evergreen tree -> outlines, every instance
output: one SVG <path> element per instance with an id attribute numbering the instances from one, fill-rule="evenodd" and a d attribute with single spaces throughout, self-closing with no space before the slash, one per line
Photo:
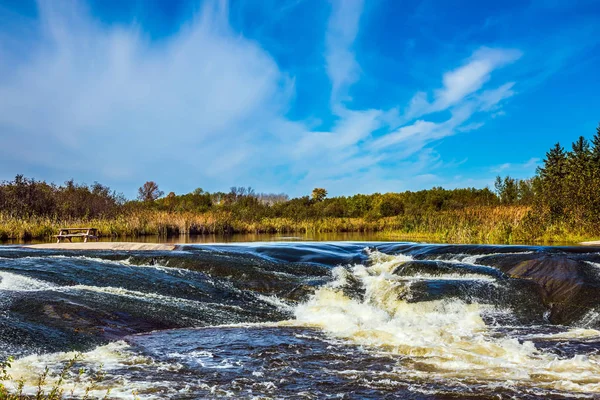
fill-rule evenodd
<path id="1" fill-rule="evenodd" d="M 591 219 L 590 223 L 596 223 L 600 222 L 600 123 L 599 123 L 592 141 L 590 166 L 591 174 L 589 185 L 590 197 Z"/>
<path id="2" fill-rule="evenodd" d="M 518 200 L 520 204 L 525 205 L 529 205 L 533 203 L 534 197 L 534 184 L 533 179 L 527 179 L 523 180 L 518 180 Z"/>
<path id="3" fill-rule="evenodd" d="M 496 176 L 494 185 L 495 189 L 495 191 L 499 199 L 502 200 L 502 194 L 504 191 L 504 186 L 502 178 L 498 175 L 499 176 Z"/>
<path id="4" fill-rule="evenodd" d="M 592 156 L 591 156 L 593 164 L 596 169 L 600 169 L 600 123 L 599 123 L 597 128 L 596 129 L 596 133 L 593 138 L 592 141 L 592 146 L 591 150 Z"/>
<path id="5" fill-rule="evenodd" d="M 578 224 L 585 223 L 588 219 L 590 203 L 592 194 L 590 189 L 591 177 L 591 152 L 589 143 L 582 135 L 572 145 L 572 151 L 567 154 L 566 189 L 565 203 L 568 207 L 566 211 L 574 219 L 579 220 Z"/>
<path id="6" fill-rule="evenodd" d="M 540 196 L 538 196 L 538 202 L 545 210 L 549 212 L 553 220 L 563 216 L 565 204 L 564 203 L 564 193 L 566 170 L 567 157 L 563 147 L 557 142 L 554 147 L 547 152 L 543 167 L 538 168 L 538 174 L 540 178 Z"/>

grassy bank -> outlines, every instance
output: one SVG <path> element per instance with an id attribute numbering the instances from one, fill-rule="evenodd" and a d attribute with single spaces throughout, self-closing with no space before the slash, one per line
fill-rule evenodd
<path id="1" fill-rule="evenodd" d="M 387 234 L 390 238 L 459 243 L 512 243 L 535 242 L 576 242 L 593 238 L 586 232 L 578 231 L 562 225 L 550 226 L 543 225 L 531 217 L 528 206 L 483 206 L 462 209 L 380 218 L 336 218 L 332 217 L 303 219 L 277 218 L 263 218 L 252 220 L 235 219 L 230 212 L 212 213 L 173 212 L 150 210 L 142 210 L 107 219 L 85 219 L 59 220 L 48 218 L 17 219 L 0 214 L 0 240 L 49 240 L 62 226 L 92 226 L 98 228 L 100 237 L 135 238 L 154 235 L 165 236 L 188 234 L 281 233 L 378 232 Z"/>

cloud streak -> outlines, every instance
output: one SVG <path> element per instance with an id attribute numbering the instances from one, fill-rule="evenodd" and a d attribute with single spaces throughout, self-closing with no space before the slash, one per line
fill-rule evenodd
<path id="1" fill-rule="evenodd" d="M 251 163 L 258 146 L 255 141 L 262 135 L 261 146 L 278 141 L 278 133 L 268 131 L 269 126 L 280 114 L 282 105 L 288 104 L 292 83 L 270 56 L 257 44 L 235 34 L 227 24 L 227 8 L 218 3 L 210 3 L 187 25 L 161 46 L 152 45 L 135 26 L 105 27 L 90 18 L 78 3 L 39 2 L 39 32 L 40 38 L 27 59 L 13 60 L 17 67 L 12 75 L 0 78 L 0 124 L 4 146 L 0 148 L 4 160 L 13 157 L 43 168 L 55 169 L 62 176 L 71 169 L 84 176 L 117 179 L 140 177 L 148 170 L 148 180 L 157 175 L 169 175 L 173 171 L 195 169 L 200 177 L 215 181 L 218 174 L 234 175 L 244 164 Z M 29 144 L 22 146 L 24 137 Z"/>
<path id="2" fill-rule="evenodd" d="M 31 37 L 22 37 L 22 46 L 30 51 L 14 53 L 2 48 L 6 72 L 0 79 L 0 169 L 61 181 L 70 178 L 105 181 L 119 189 L 135 187 L 148 179 L 164 182 L 163 189 L 183 192 L 201 186 L 215 191 L 242 184 L 275 191 L 283 189 L 296 196 L 322 184 L 333 194 L 366 191 L 401 190 L 410 178 L 413 185 L 437 182 L 433 171 L 444 164 L 430 145 L 445 137 L 481 128 L 486 116 L 500 115 L 502 103 L 515 94 L 516 83 L 509 81 L 489 88 L 493 73 L 519 60 L 519 50 L 481 47 L 455 68 L 440 73 L 441 83 L 437 88 L 416 93 L 401 117 L 396 114 L 402 103 L 389 110 L 373 108 L 351 109 L 348 93 L 359 80 L 361 72 L 353 49 L 359 30 L 364 3 L 360 0 L 332 1 L 331 14 L 324 33 L 326 74 L 331 83 L 331 126 L 315 130 L 310 123 L 289 119 L 286 114 L 294 100 L 295 82 L 259 44 L 235 32 L 229 24 L 227 3 L 209 2 L 175 34 L 159 43 L 152 42 L 137 25 L 105 25 L 94 19 L 78 2 L 39 2 L 39 16 Z"/>
<path id="3" fill-rule="evenodd" d="M 359 79 L 360 68 L 356 60 L 352 47 L 359 29 L 359 23 L 364 4 L 363 0 L 334 0 L 332 3 L 332 9 L 327 28 L 326 35 L 326 54 L 327 72 L 332 84 L 332 102 L 335 103 L 345 98 L 347 89 L 350 85 Z"/>

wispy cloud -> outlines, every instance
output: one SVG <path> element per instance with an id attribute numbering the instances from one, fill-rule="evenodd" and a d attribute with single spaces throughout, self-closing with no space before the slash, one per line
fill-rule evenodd
<path id="1" fill-rule="evenodd" d="M 528 176 L 532 175 L 539 164 L 541 160 L 538 158 L 532 158 L 527 161 L 522 163 L 506 163 L 492 167 L 489 171 L 500 174 L 516 173 L 520 178 L 524 173 Z"/>
<path id="2" fill-rule="evenodd" d="M 56 171 L 57 176 L 72 174 L 89 179 L 132 180 L 144 176 L 165 181 L 175 171 L 197 171 L 199 181 L 216 181 L 220 176 L 229 179 L 256 162 L 254 157 L 264 152 L 261 148 L 279 140 L 279 133 L 269 130 L 289 101 L 293 83 L 258 44 L 245 39 L 232 31 L 227 22 L 227 6 L 223 3 L 208 3 L 194 19 L 166 42 L 158 46 L 151 43 L 136 26 L 104 26 L 92 19 L 78 2 L 39 2 L 38 38 L 26 58 L 5 58 L 4 62 L 13 64 L 12 73 L 0 76 L 0 158 L 8 163 L 16 161 Z"/>
<path id="3" fill-rule="evenodd" d="M 490 79 L 493 71 L 516 61 L 522 56 L 521 52 L 515 49 L 495 49 L 483 47 L 474 52 L 472 56 L 461 66 L 445 73 L 442 78 L 443 86 L 433 92 L 433 101 L 429 103 L 427 93 L 422 91 L 416 93 L 408 107 L 404 119 L 410 119 L 444 110 L 458 105 L 470 96 L 479 91 Z M 497 104 L 502 100 L 511 96 L 514 92 L 510 91 L 515 82 L 509 82 L 494 90 L 483 92 L 479 99 L 482 109 L 486 110 Z"/>
<path id="4" fill-rule="evenodd" d="M 134 187 L 147 178 L 166 183 L 164 189 L 182 191 L 201 186 L 220 190 L 234 184 L 249 184 L 264 190 L 289 190 L 294 196 L 322 184 L 333 193 L 398 190 L 421 184 L 441 183 L 435 172 L 446 164 L 431 146 L 447 136 L 479 129 L 489 117 L 503 114 L 502 103 L 515 94 L 516 83 L 512 80 L 491 84 L 496 72 L 521 58 L 519 50 L 482 47 L 440 72 L 438 84 L 417 92 L 408 104 L 399 103 L 388 109 L 354 107 L 347 94 L 362 77 L 354 49 L 363 11 L 363 0 L 336 1 L 332 2 L 330 16 L 324 33 L 326 73 L 331 83 L 331 125 L 317 130 L 308 122 L 289 119 L 286 114 L 294 100 L 295 82 L 258 43 L 239 35 L 229 24 L 227 3 L 209 2 L 175 34 L 157 44 L 146 37 L 142 29 L 135 25 L 107 26 L 94 19 L 78 2 L 39 2 L 39 16 L 31 36 L 20 39 L 29 52 L 2 51 L 4 69 L 0 79 L 0 171 L 28 172 L 50 179 L 106 180 L 117 187 Z"/>
<path id="5" fill-rule="evenodd" d="M 405 160 L 400 177 L 410 177 L 411 182 L 416 175 L 432 176 L 430 172 L 441 166 L 438 155 L 427 146 L 455 133 L 477 130 L 485 123 L 471 120 L 476 115 L 500 112 L 501 102 L 513 95 L 514 82 L 509 82 L 488 90 L 485 85 L 495 70 L 517 60 L 520 54 L 517 50 L 483 48 L 478 50 L 459 68 L 447 72 L 442 76 L 443 87 L 433 91 L 434 102 L 428 103 L 426 92 L 418 92 L 408 106 L 415 113 L 411 116 L 404 116 L 406 122 L 397 128 L 393 124 L 396 118 L 389 118 L 393 111 L 375 110 L 350 110 L 341 106 L 337 106 L 338 120 L 330 132 L 306 132 L 296 151 L 306 159 L 313 160 L 321 167 L 318 172 L 311 171 L 306 177 L 329 187 L 334 187 L 356 183 L 362 179 L 371 179 L 369 186 L 376 185 L 387 179 L 378 166 L 383 162 L 398 163 Z M 449 118 L 441 121 L 429 120 L 427 116 L 441 111 L 449 112 Z M 352 177 L 339 174 L 340 169 L 350 172 L 353 167 Z M 406 166 L 410 158 L 411 167 Z M 423 158 L 429 162 L 423 163 Z"/>
<path id="6" fill-rule="evenodd" d="M 494 49 L 483 47 L 474 52 L 472 56 L 461 66 L 443 74 L 443 87 L 433 91 L 433 102 L 428 102 L 428 93 L 421 91 L 416 93 L 407 108 L 407 113 L 403 116 L 406 122 L 418 117 L 421 118 L 402 126 L 390 133 L 381 137 L 374 142 L 372 147 L 379 150 L 391 147 L 396 151 L 398 146 L 402 146 L 406 155 L 419 151 L 433 141 L 461 132 L 466 132 L 478 129 L 485 124 L 481 121 L 471 121 L 472 117 L 479 113 L 492 111 L 496 114 L 500 112 L 501 102 L 515 94 L 513 90 L 514 82 L 508 82 L 494 89 L 485 89 L 485 84 L 491 79 L 491 75 L 495 70 L 514 62 L 520 58 L 521 52 L 514 49 Z M 442 111 L 450 111 L 450 118 L 441 122 L 428 121 L 422 117 Z"/>
<path id="7" fill-rule="evenodd" d="M 346 96 L 345 92 L 352 83 L 356 82 L 359 77 L 360 68 L 356 60 L 352 47 L 359 29 L 359 23 L 363 8 L 363 0 L 334 0 L 332 3 L 332 9 L 327 28 L 326 35 L 326 53 L 327 71 L 331 81 L 332 87 L 332 102 L 335 103 L 341 100 Z"/>
<path id="8" fill-rule="evenodd" d="M 479 49 L 468 59 L 466 64 L 454 70 L 445 73 L 443 77 L 443 88 L 435 91 L 435 101 L 432 105 L 432 111 L 442 110 L 455 105 L 462 101 L 467 96 L 481 89 L 489 80 L 492 72 L 497 69 L 513 62 L 520 58 L 521 54 L 518 50 L 510 49 L 494 49 L 483 47 Z"/>
<path id="9" fill-rule="evenodd" d="M 469 121 L 475 114 L 489 111 L 500 112 L 500 103 L 513 95 L 514 82 L 508 82 L 494 89 L 485 89 L 494 71 L 518 60 L 522 55 L 519 50 L 482 47 L 478 49 L 458 67 L 443 74 L 441 88 L 433 90 L 430 95 L 424 91 L 417 92 L 408 105 L 403 116 L 392 117 L 399 107 L 389 110 L 350 110 L 344 104 L 347 92 L 359 77 L 360 68 L 353 51 L 354 41 L 358 33 L 363 5 L 362 1 L 334 1 L 326 35 L 327 52 L 326 57 L 328 74 L 332 84 L 332 108 L 338 119 L 330 132 L 307 132 L 297 149 L 299 155 L 318 154 L 321 159 L 335 160 L 339 164 L 346 164 L 337 157 L 323 155 L 332 149 L 345 154 L 344 159 L 352 159 L 364 169 L 375 169 L 377 163 L 387 159 L 408 158 L 424 150 L 428 144 L 456 133 L 475 130 L 484 125 L 483 121 Z M 450 118 L 441 122 L 422 118 L 441 111 L 450 111 Z M 404 121 L 403 125 L 397 126 L 398 121 Z"/>

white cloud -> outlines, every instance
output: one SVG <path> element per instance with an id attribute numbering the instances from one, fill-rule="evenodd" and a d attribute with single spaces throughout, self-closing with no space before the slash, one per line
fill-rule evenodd
<path id="1" fill-rule="evenodd" d="M 373 149 L 382 149 L 389 146 L 412 140 L 424 140 L 433 135 L 436 130 L 439 129 L 440 125 L 429 121 L 419 120 L 410 125 L 404 126 L 391 133 L 384 136 L 373 143 Z"/>
<path id="2" fill-rule="evenodd" d="M 503 49 L 483 47 L 474 52 L 462 66 L 444 73 L 442 80 L 443 86 L 433 92 L 433 102 L 429 102 L 427 92 L 419 91 L 414 95 L 405 111 L 404 119 L 408 120 L 444 110 L 459 105 L 481 89 L 490 79 L 493 71 L 512 63 L 519 59 L 523 53 L 514 49 Z M 510 82 L 493 91 L 487 91 L 481 94 L 482 109 L 489 108 L 514 94 L 511 90 L 515 82 Z"/>
<path id="3" fill-rule="evenodd" d="M 363 8 L 363 0 L 334 0 L 332 3 L 332 10 L 327 29 L 326 36 L 326 53 L 327 71 L 332 84 L 332 102 L 335 103 L 342 99 L 338 98 L 345 95 L 344 91 L 359 78 L 360 68 L 356 61 L 352 46 L 357 35 L 358 31 L 360 18 Z"/>
<path id="4" fill-rule="evenodd" d="M 370 134 L 382 126 L 382 118 L 385 114 L 379 110 L 354 111 L 346 109 L 340 109 L 338 121 L 329 132 L 306 132 L 294 150 L 294 153 L 301 157 L 305 157 L 309 154 L 321 153 L 332 150 L 340 150 L 355 145 L 361 141 L 367 139 Z"/>
<path id="5" fill-rule="evenodd" d="M 498 105 L 500 103 L 507 98 L 512 97 L 515 93 L 512 89 L 515 83 L 516 82 L 508 82 L 495 89 L 483 91 L 479 97 L 479 101 L 481 102 L 481 111 L 487 111 L 495 109 Z"/>
<path id="6" fill-rule="evenodd" d="M 50 179 L 106 180 L 117 188 L 133 188 L 147 178 L 158 181 L 165 191 L 188 191 L 199 186 L 212 190 L 222 190 L 232 185 L 251 185 L 263 190 L 289 190 L 293 196 L 321 184 L 334 193 L 382 191 L 384 186 L 399 190 L 442 181 L 433 172 L 443 165 L 439 155 L 427 146 L 445 137 L 481 127 L 484 117 L 471 121 L 476 114 L 501 113 L 500 103 L 514 94 L 512 81 L 491 89 L 486 87 L 494 71 L 516 60 L 521 54 L 515 50 L 481 48 L 460 66 L 443 74 L 441 89 L 417 92 L 410 103 L 387 110 L 347 108 L 344 104 L 348 89 L 359 79 L 360 71 L 353 49 L 364 2 L 336 0 L 326 31 L 326 70 L 332 84 L 331 113 L 336 119 L 329 130 L 314 130 L 308 122 L 290 120 L 284 116 L 294 95 L 294 82 L 259 44 L 241 36 L 229 27 L 226 3 L 208 3 L 194 19 L 169 38 L 155 44 L 136 26 L 106 26 L 92 19 L 77 3 L 40 2 L 38 30 L 22 41 L 28 52 L 2 53 L 4 67 L 0 79 L 0 168 L 9 178 L 28 169 L 43 174 L 37 178 Z M 446 120 L 428 118 L 429 114 L 446 111 Z M 407 110 L 402 118 L 397 110 Z"/>
<path id="7" fill-rule="evenodd" d="M 498 166 L 492 168 L 491 171 L 496 173 L 500 173 L 510 168 L 511 168 L 512 164 L 510 163 L 505 163 Z"/>
<path id="8" fill-rule="evenodd" d="M 459 131 L 462 132 L 468 132 L 476 130 L 480 128 L 485 125 L 483 122 L 474 122 L 472 123 L 466 124 L 456 129 Z"/>
<path id="9" fill-rule="evenodd" d="M 104 26 L 94 20 L 76 3 L 39 2 L 38 40 L 32 44 L 25 37 L 23 42 L 31 48 L 28 57 L 3 60 L 13 65 L 12 72 L 0 78 L 0 156 L 7 164 L 15 161 L 56 171 L 56 177 L 81 176 L 90 180 L 147 176 L 147 179 L 166 179 L 174 170 L 197 171 L 198 179 L 222 177 L 231 181 L 250 165 L 261 163 L 254 157 L 265 151 L 260 148 L 280 140 L 278 132 L 268 131 L 288 102 L 291 82 L 267 53 L 257 44 L 234 33 L 227 24 L 227 9 L 219 3 L 209 3 L 193 21 L 160 45 L 152 44 L 136 26 Z"/>
<path id="10" fill-rule="evenodd" d="M 419 91 L 414 95 L 406 109 L 403 119 L 409 122 L 381 137 L 372 145 L 373 149 L 385 149 L 391 146 L 394 154 L 400 153 L 404 156 L 408 156 L 419 151 L 432 142 L 460 132 L 468 132 L 481 128 L 485 123 L 481 121 L 468 122 L 475 114 L 485 112 L 494 112 L 493 116 L 499 115 L 502 101 L 514 95 L 513 87 L 515 83 L 510 81 L 496 88 L 484 90 L 486 84 L 491 78 L 492 72 L 515 61 L 522 55 L 520 51 L 512 49 L 496 49 L 481 47 L 460 67 L 443 74 L 443 88 L 435 90 L 433 94 L 434 99 L 430 104 L 427 92 Z M 450 112 L 450 117 L 440 122 L 427 121 L 426 116 L 443 111 Z"/>
<path id="11" fill-rule="evenodd" d="M 447 72 L 443 77 L 443 88 L 435 91 L 435 101 L 432 105 L 432 111 L 436 111 L 445 109 L 458 103 L 466 97 L 482 88 L 484 84 L 488 82 L 492 71 L 511 63 L 520 58 L 521 54 L 518 50 L 510 49 L 494 49 L 483 47 L 478 50 L 468 59 L 466 64 L 454 70 Z"/>
<path id="12" fill-rule="evenodd" d="M 480 91 L 490 79 L 493 71 L 517 60 L 522 55 L 518 50 L 481 47 L 461 66 L 444 74 L 442 79 L 443 87 L 433 91 L 433 100 L 429 103 L 429 94 L 423 91 L 417 92 L 407 106 L 401 119 L 397 114 L 397 108 L 387 112 L 380 110 L 349 110 L 341 105 L 349 88 L 358 78 L 360 69 L 356 61 L 352 48 L 358 32 L 358 27 L 363 5 L 362 1 L 339 1 L 334 1 L 326 35 L 326 52 L 327 69 L 332 85 L 332 106 L 338 120 L 330 132 L 309 132 L 301 141 L 295 153 L 304 157 L 308 154 L 319 154 L 330 149 L 335 149 L 357 159 L 377 161 L 393 158 L 405 158 L 422 151 L 430 143 L 460 131 L 465 132 L 483 127 L 482 121 L 468 123 L 469 119 L 476 113 L 493 109 L 497 112 L 501 101 L 513 95 L 512 82 L 492 90 Z M 441 122 L 428 121 L 424 119 L 413 119 L 444 110 L 450 110 L 450 118 Z M 344 163 L 337 157 L 329 157 L 339 163 Z M 401 121 L 405 121 L 403 125 L 393 127 Z M 374 133 L 379 130 L 380 134 L 375 137 Z"/>
<path id="13" fill-rule="evenodd" d="M 430 104 L 428 100 L 428 96 L 426 92 L 419 91 L 414 95 L 405 111 L 404 118 L 406 120 L 410 120 L 416 116 L 420 116 L 426 113 L 429 108 L 430 108 Z"/>
<path id="14" fill-rule="evenodd" d="M 492 167 L 489 171 L 496 173 L 510 174 L 515 174 L 519 177 L 524 176 L 531 177 L 535 171 L 541 160 L 538 158 L 532 158 L 527 161 L 522 163 L 506 163 Z"/>

